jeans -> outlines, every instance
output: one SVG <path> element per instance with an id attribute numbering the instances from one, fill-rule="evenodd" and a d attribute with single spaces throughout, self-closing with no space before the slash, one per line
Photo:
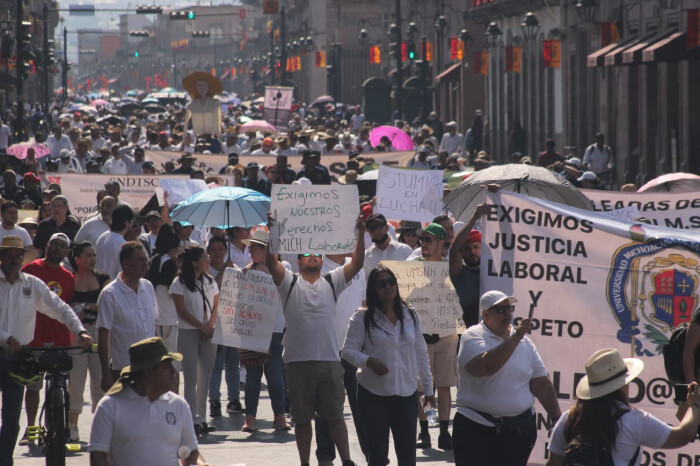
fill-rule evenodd
<path id="1" fill-rule="evenodd" d="M 368 441 L 369 453 L 368 466 L 385 466 L 388 457 L 389 443 L 389 432 L 391 431 L 393 437 L 395 450 L 399 466 L 416 465 L 416 449 L 415 445 L 417 410 L 417 393 L 405 397 L 401 396 L 380 396 L 372 393 L 359 385 L 358 390 L 358 404 Z"/>
<path id="2" fill-rule="evenodd" d="M 184 380 L 184 397 L 189 405 L 194 423 L 199 424 L 206 421 L 206 405 L 208 386 L 210 380 L 216 352 L 216 345 L 212 343 L 210 339 L 203 341 L 201 337 L 201 332 L 197 329 L 180 329 L 178 335 L 178 351 L 183 355 L 182 368 Z"/>
<path id="3" fill-rule="evenodd" d="M 341 359 L 342 365 L 345 371 L 344 376 L 344 384 L 357 434 L 361 449 L 366 458 L 368 458 L 369 452 L 367 435 L 357 401 L 358 387 L 356 374 L 357 368 L 346 361 Z M 334 460 L 336 456 L 335 445 L 330 435 L 327 421 L 317 418 L 315 421 L 316 445 L 317 443 L 316 454 L 317 460 L 326 462 Z M 415 418 L 413 421 L 415 425 Z"/>
<path id="4" fill-rule="evenodd" d="M 489 466 L 496 465 L 525 466 L 536 441 L 537 433 L 535 422 L 535 416 L 532 417 L 532 434 L 522 438 L 516 438 L 497 433 L 495 427 L 484 426 L 473 421 L 458 413 L 453 419 L 453 442 L 455 462 L 456 466 Z"/>
<path id="5" fill-rule="evenodd" d="M 0 390 L 2 390 L 2 407 L 0 433 L 0 465 L 7 466 L 13 466 L 13 454 L 19 433 L 20 429 L 20 416 L 23 404 L 24 386 L 17 383 L 11 378 L 7 369 L 0 371 Z M 4 359 L 4 353 L 0 350 L 0 359 Z"/>
<path id="6" fill-rule="evenodd" d="M 274 415 L 284 415 L 285 411 L 285 385 L 283 375 L 282 345 L 283 333 L 273 333 L 270 347 L 271 359 L 261 367 L 246 367 L 246 373 L 245 396 L 245 414 L 255 417 L 257 413 L 258 404 L 261 387 L 261 380 L 264 372 Z"/>
<path id="7" fill-rule="evenodd" d="M 221 397 L 220 390 L 222 371 L 225 370 L 225 374 L 228 396 L 228 401 L 240 400 L 240 377 L 239 356 L 238 349 L 221 345 L 219 345 L 216 352 L 213 370 L 209 384 L 209 401 L 220 401 Z"/>

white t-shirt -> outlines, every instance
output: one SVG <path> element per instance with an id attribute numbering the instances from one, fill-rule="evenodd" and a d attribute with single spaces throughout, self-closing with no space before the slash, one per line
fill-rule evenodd
<path id="1" fill-rule="evenodd" d="M 242 269 L 252 262 L 252 259 L 249 251 L 249 247 L 245 245 L 245 247 L 242 251 L 231 243 L 229 246 L 229 250 L 231 261 L 237 266 Z"/>
<path id="2" fill-rule="evenodd" d="M 99 236 L 95 244 L 95 248 L 97 252 L 96 270 L 108 274 L 111 279 L 115 279 L 121 270 L 121 265 L 119 259 L 119 255 L 121 247 L 126 241 L 124 237 L 119 233 L 109 230 Z"/>
<path id="3" fill-rule="evenodd" d="M 527 336 L 521 340 L 512 355 L 501 369 L 491 376 L 476 377 L 465 370 L 465 365 L 473 358 L 502 344 L 504 340 L 490 331 L 483 322 L 470 327 L 462 336 L 458 355 L 460 380 L 457 396 L 457 412 L 479 424 L 493 427 L 493 424 L 471 409 L 472 407 L 496 417 L 515 416 L 534 406 L 535 399 L 529 388 L 530 379 L 548 375 L 534 344 Z M 509 396 L 502 396 L 505 392 Z"/>
<path id="4" fill-rule="evenodd" d="M 386 249 L 382 250 L 372 243 L 365 253 L 365 257 L 363 269 L 366 277 L 368 277 L 370 272 L 379 265 L 380 262 L 387 260 L 391 260 L 404 261 L 408 259 L 412 252 L 410 246 L 392 239 Z"/>
<path id="5" fill-rule="evenodd" d="M 627 466 L 632 458 L 637 447 L 641 445 L 654 449 L 659 449 L 666 441 L 671 431 L 671 427 L 662 421 L 647 412 L 637 409 L 632 409 L 618 420 L 618 433 L 612 454 L 615 466 Z M 564 412 L 553 429 L 549 450 L 557 455 L 565 456 L 567 444 L 564 435 L 564 427 L 570 412 Z M 634 465 L 639 465 L 643 456 L 640 452 Z"/>
<path id="6" fill-rule="evenodd" d="M 339 347 L 342 347 L 344 342 L 350 320 L 356 310 L 362 306 L 362 302 L 366 296 L 366 279 L 364 270 L 360 270 L 353 278 L 351 282 L 345 290 L 337 296 L 335 326 Z M 350 262 L 351 258 L 346 258 L 344 264 L 340 265 L 332 261 L 324 255 L 321 272 L 326 273 L 341 267 Z"/>
<path id="7" fill-rule="evenodd" d="M 313 283 L 309 283 L 300 274 L 290 294 L 290 289 L 294 274 L 290 270 L 285 270 L 285 275 L 281 283 L 277 288 L 284 307 L 286 328 L 283 358 L 285 363 L 301 361 L 340 361 L 339 347 L 335 330 L 336 304 L 333 294 L 333 290 L 327 280 L 321 276 Z M 347 286 L 342 268 L 336 268 L 330 275 L 337 296 L 345 290 Z"/>
<path id="8" fill-rule="evenodd" d="M 76 244 L 82 241 L 90 241 L 94 246 L 102 234 L 109 231 L 109 226 L 102 218 L 98 211 L 98 215 L 84 222 L 74 239 Z"/>
<path id="9" fill-rule="evenodd" d="M 171 392 L 167 392 L 152 402 L 147 397 L 141 396 L 127 386 L 118 394 L 105 396 L 98 404 L 92 424 L 88 452 L 108 452 L 111 466 L 157 465 L 170 466 L 179 466 L 178 452 L 179 446 L 186 445 L 192 451 L 197 450 L 198 446 L 189 406 L 183 398 Z"/>
<path id="10" fill-rule="evenodd" d="M 201 322 L 205 322 L 209 320 L 214 306 L 214 300 L 219 291 L 218 286 L 214 280 L 209 281 L 206 277 L 201 281 L 196 281 L 195 285 L 197 289 L 194 291 L 189 290 L 179 277 L 175 277 L 169 291 L 171 295 L 181 295 L 184 299 L 186 308 L 189 313 Z M 183 319 L 179 319 L 178 324 L 179 329 L 197 329 Z M 202 286 L 206 299 L 203 299 L 202 290 Z"/>
<path id="11" fill-rule="evenodd" d="M 127 174 L 128 170 L 128 166 L 123 158 L 118 160 L 111 158 L 106 161 L 103 167 L 103 173 L 107 174 L 118 175 L 123 175 Z"/>
<path id="12" fill-rule="evenodd" d="M 12 134 L 11 130 L 10 130 L 9 126 L 3 124 L 1 125 L 0 126 L 0 149 L 7 149 L 8 147 L 9 138 Z"/>
<path id="13" fill-rule="evenodd" d="M 24 247 L 29 247 L 33 245 L 33 243 L 29 234 L 24 228 L 20 226 L 14 225 L 13 228 L 8 230 L 0 225 L 0 239 L 6 236 L 18 236 L 22 239 Z"/>

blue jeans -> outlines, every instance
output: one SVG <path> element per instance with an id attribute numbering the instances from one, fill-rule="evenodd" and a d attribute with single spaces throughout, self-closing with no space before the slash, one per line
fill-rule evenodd
<path id="1" fill-rule="evenodd" d="M 350 407 L 353 420 L 361 449 L 367 459 L 369 454 L 367 435 L 357 403 L 358 387 L 356 374 L 357 368 L 341 358 L 341 362 L 344 369 L 344 384 Z M 316 453 L 317 461 L 333 461 L 336 456 L 335 445 L 330 435 L 327 421 L 316 417 L 315 422 L 316 444 L 317 444 Z"/>
<path id="2" fill-rule="evenodd" d="M 24 386 L 17 383 L 10 377 L 7 369 L 0 371 L 0 390 L 2 390 L 2 408 L 0 432 L 0 465 L 13 466 L 13 454 L 19 433 L 20 429 L 20 418 L 23 402 Z M 4 354 L 0 350 L 0 359 L 4 359 Z"/>
<path id="3" fill-rule="evenodd" d="M 219 345 L 217 349 L 213 370 L 210 380 L 209 387 L 209 401 L 220 401 L 221 397 L 220 388 L 221 383 L 222 371 L 225 370 L 225 375 L 229 401 L 240 400 L 240 379 L 239 356 L 238 349 L 221 345 Z"/>
<path id="4" fill-rule="evenodd" d="M 258 404 L 261 387 L 261 380 L 264 372 L 274 415 L 284 415 L 285 411 L 285 386 L 283 374 L 282 346 L 283 333 L 273 333 L 270 347 L 271 359 L 261 367 L 246 367 L 246 373 L 245 396 L 245 414 L 255 417 L 257 413 Z"/>

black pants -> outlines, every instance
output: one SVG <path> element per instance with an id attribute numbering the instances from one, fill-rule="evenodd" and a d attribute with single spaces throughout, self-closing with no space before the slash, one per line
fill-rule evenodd
<path id="1" fill-rule="evenodd" d="M 20 430 L 20 419 L 25 387 L 17 383 L 9 374 L 9 355 L 0 349 L 0 387 L 2 398 L 1 408 L 2 406 L 0 434 L 0 465 L 7 466 L 13 465 L 13 454 Z"/>
<path id="2" fill-rule="evenodd" d="M 357 368 L 341 358 L 341 362 L 344 369 L 344 385 L 361 449 L 366 458 L 368 457 L 367 437 L 357 405 L 357 389 L 358 385 L 356 376 Z M 316 445 L 317 443 L 316 455 L 318 462 L 332 462 L 336 457 L 335 445 L 331 437 L 327 421 L 319 418 L 318 417 L 315 421 Z"/>
<path id="3" fill-rule="evenodd" d="M 416 449 L 415 445 L 417 410 L 417 393 L 406 397 L 398 396 L 378 396 L 358 385 L 358 405 L 367 436 L 369 451 L 368 466 L 385 466 L 388 457 L 389 443 L 389 432 L 391 431 L 399 466 L 416 465 Z"/>
<path id="4" fill-rule="evenodd" d="M 516 438 L 497 433 L 495 427 L 488 427 L 477 423 L 457 413 L 453 421 L 453 441 L 455 462 L 456 466 L 493 466 L 497 465 L 520 466 L 525 466 L 536 441 L 537 433 L 535 422 L 535 416 L 532 417 L 532 429 L 531 434 L 521 438 Z"/>

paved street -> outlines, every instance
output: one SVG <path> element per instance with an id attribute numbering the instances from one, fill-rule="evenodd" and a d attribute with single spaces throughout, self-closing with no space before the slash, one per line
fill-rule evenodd
<path id="1" fill-rule="evenodd" d="M 258 419 L 259 431 L 253 434 L 240 431 L 244 421 L 244 414 L 224 416 L 209 423 L 218 429 L 200 441 L 200 449 L 209 463 L 218 466 L 240 466 L 293 465 L 298 464 L 298 459 L 293 430 L 288 432 L 275 432 L 272 427 L 272 413 L 268 395 L 264 385 L 258 411 Z M 86 451 L 92 417 L 87 403 L 80 419 L 79 426 L 83 448 L 81 452 L 69 455 L 67 466 L 89 466 L 89 455 Z M 36 446 L 27 447 L 17 446 L 15 450 L 15 466 L 37 466 L 45 464 L 41 449 Z M 418 450 L 417 462 L 423 465 L 436 465 L 453 463 L 453 455 L 437 449 Z M 360 465 L 367 463 L 360 461 L 362 456 L 352 420 L 349 407 L 346 402 L 346 422 L 349 432 L 352 458 Z M 433 445 L 437 444 L 438 426 L 430 428 Z M 391 464 L 397 465 L 392 443 L 390 450 Z M 26 426 L 26 417 L 23 411 L 21 428 L 23 433 Z M 89 387 L 86 387 L 85 400 L 89 400 Z M 312 452 L 312 464 L 317 464 Z M 337 459 L 334 464 L 339 465 L 341 460 Z M 222 394 L 227 392 L 222 386 Z"/>

